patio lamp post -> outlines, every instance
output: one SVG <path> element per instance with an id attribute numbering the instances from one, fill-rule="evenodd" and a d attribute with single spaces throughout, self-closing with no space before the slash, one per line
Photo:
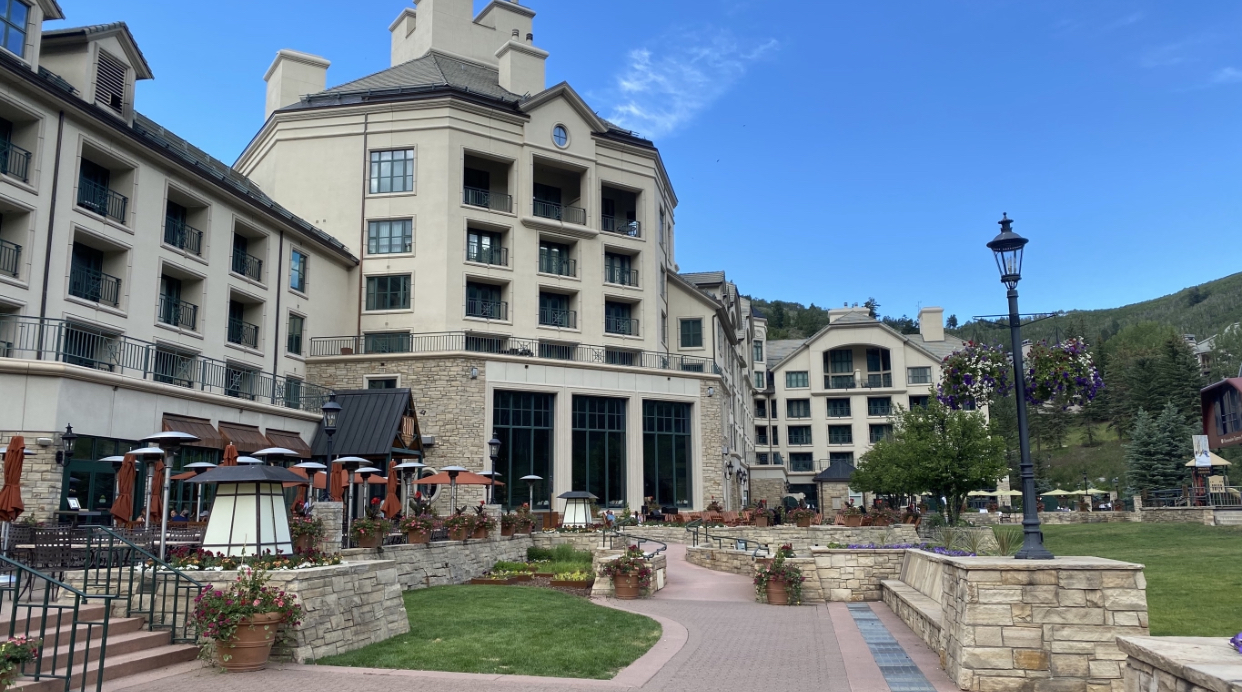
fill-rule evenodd
<path id="1" fill-rule="evenodd" d="M 209 470 L 218 466 L 210 462 L 201 461 L 185 465 L 185 469 L 193 471 L 196 476 L 200 475 Z M 194 521 L 201 521 L 203 509 L 202 505 L 203 497 L 202 499 L 203 489 L 199 483 L 195 489 L 196 497 L 196 511 L 194 517 Z"/>
<path id="2" fill-rule="evenodd" d="M 333 442 L 333 437 L 337 429 L 338 416 L 342 409 L 340 404 L 336 402 L 336 396 L 334 393 L 329 395 L 328 401 L 322 405 L 321 410 L 323 417 L 324 432 L 327 439 L 326 463 L 329 468 L 333 462 L 332 454 Z M 326 482 L 322 498 L 327 498 L 328 488 Z M 309 492 L 313 495 L 313 485 Z"/>
<path id="3" fill-rule="evenodd" d="M 520 480 L 527 482 L 528 488 L 528 506 L 532 513 L 534 509 L 533 498 L 533 487 L 535 482 L 544 480 L 543 478 L 534 474 L 530 474 L 522 477 Z"/>
<path id="4" fill-rule="evenodd" d="M 456 479 L 461 472 L 469 471 L 465 467 L 455 466 L 450 466 L 444 467 L 440 470 L 448 474 L 450 481 L 450 510 L 457 511 L 456 503 L 457 499 L 456 488 Z"/>
<path id="5" fill-rule="evenodd" d="M 411 481 L 426 465 L 422 463 L 416 458 L 397 464 L 394 468 L 401 474 L 402 486 L 402 503 L 403 507 L 402 514 L 405 515 L 410 511 L 410 491 Z"/>
<path id="6" fill-rule="evenodd" d="M 67 424 L 66 430 L 60 435 L 61 449 L 56 452 L 56 460 L 61 467 L 68 466 L 73 454 L 76 440 L 79 437 L 73 431 L 71 425 Z"/>
<path id="7" fill-rule="evenodd" d="M 1022 483 L 1024 540 L 1022 548 L 1015 554 L 1015 559 L 1051 559 L 1055 557 L 1044 546 L 1037 509 L 1037 498 L 1030 450 L 1026 395 L 1017 286 L 1020 282 L 1024 248 L 1029 241 L 1011 230 L 1012 221 L 1005 214 L 999 223 L 1002 232 L 986 245 L 993 251 L 1002 282 L 1007 287 L 1007 291 L 1014 371 L 1014 381 L 1020 445 L 1020 470 Z"/>
<path id="8" fill-rule="evenodd" d="M 311 516 L 311 509 L 314 504 L 314 483 L 315 475 L 321 471 L 325 471 L 328 467 L 322 463 L 311 461 L 304 461 L 293 465 L 293 468 L 301 468 L 307 475 L 310 483 L 310 487 L 307 493 L 307 501 L 304 505 L 303 512 L 305 516 Z M 328 484 L 325 481 L 325 490 Z"/>
<path id="9" fill-rule="evenodd" d="M 489 456 L 491 463 L 491 472 L 489 476 L 488 504 L 494 504 L 494 492 L 495 478 L 497 471 L 500 449 L 502 443 L 494 431 L 492 438 L 488 441 Z"/>
<path id="10" fill-rule="evenodd" d="M 159 558 L 162 562 L 165 558 L 167 550 L 167 530 L 169 505 L 171 492 L 171 478 L 175 456 L 182 445 L 200 441 L 198 437 L 188 433 L 176 431 L 165 431 L 149 436 L 141 441 L 158 445 L 164 451 L 165 459 L 164 473 L 161 482 L 163 483 L 161 521 L 161 536 Z"/>
<path id="11" fill-rule="evenodd" d="M 354 492 L 354 471 L 370 464 L 367 460 L 353 456 L 337 458 L 334 462 L 340 465 L 347 472 L 346 483 L 346 492 L 344 513 L 345 521 L 345 537 L 343 545 L 348 546 L 350 538 L 350 531 L 352 523 L 352 512 Z"/>

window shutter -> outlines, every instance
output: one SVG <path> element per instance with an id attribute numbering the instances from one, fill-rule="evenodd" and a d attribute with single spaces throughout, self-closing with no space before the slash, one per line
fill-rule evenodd
<path id="1" fill-rule="evenodd" d="M 98 55 L 96 86 L 96 101 L 101 104 L 119 114 L 123 113 L 127 70 L 125 65 L 102 50 Z"/>

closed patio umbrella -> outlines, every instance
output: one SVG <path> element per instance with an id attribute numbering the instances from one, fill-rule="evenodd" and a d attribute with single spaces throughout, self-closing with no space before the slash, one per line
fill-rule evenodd
<path id="1" fill-rule="evenodd" d="M 163 511 L 162 496 L 163 476 L 165 467 L 165 463 L 162 457 L 156 460 L 150 467 L 150 472 L 152 480 L 150 492 L 147 503 L 147 526 L 156 526 L 160 523 Z"/>
<path id="2" fill-rule="evenodd" d="M 128 527 L 132 520 L 133 512 L 133 494 L 136 477 L 136 459 L 134 454 L 126 454 L 117 475 L 117 481 L 118 485 L 117 496 L 110 510 L 117 524 Z"/>
<path id="3" fill-rule="evenodd" d="M 223 454 L 223 459 L 220 466 L 238 466 L 238 451 L 234 444 L 230 443 L 226 447 Z"/>
<path id="4" fill-rule="evenodd" d="M 342 502 L 344 497 L 344 491 L 348 472 L 342 467 L 338 467 L 330 473 L 330 481 L 329 492 L 330 496 L 334 502 Z"/>
<path id="5" fill-rule="evenodd" d="M 20 485 L 25 453 L 24 437 L 19 435 L 12 438 L 9 443 L 4 458 L 4 483 L 3 488 L 0 492 L 0 521 L 9 522 L 16 520 L 24 510 L 24 504 L 21 496 Z"/>
<path id="6" fill-rule="evenodd" d="M 398 496 L 399 486 L 399 473 L 396 469 L 397 461 L 390 461 L 389 471 L 386 482 L 387 486 L 387 493 L 384 501 L 380 509 L 388 519 L 391 519 L 401 512 L 402 506 Z"/>

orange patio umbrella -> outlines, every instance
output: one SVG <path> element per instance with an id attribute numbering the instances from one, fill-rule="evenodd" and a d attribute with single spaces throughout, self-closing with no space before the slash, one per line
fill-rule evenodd
<path id="1" fill-rule="evenodd" d="M 344 497 L 344 490 L 347 480 L 347 471 L 342 467 L 338 467 L 330 473 L 330 483 L 329 492 L 330 496 L 334 502 L 342 502 Z"/>
<path id="2" fill-rule="evenodd" d="M 13 437 L 10 441 L 3 461 L 4 465 L 4 483 L 3 488 L 0 492 L 0 521 L 12 522 L 25 510 L 20 491 L 21 475 L 24 463 L 25 449 L 23 436 L 18 435 Z"/>
<path id="3" fill-rule="evenodd" d="M 380 509 L 388 519 L 391 519 L 401 512 L 402 508 L 400 500 L 398 496 L 399 484 L 399 474 L 396 469 L 397 461 L 390 461 L 390 465 L 386 482 L 387 486 L 387 493 L 384 501 Z"/>
<path id="4" fill-rule="evenodd" d="M 150 494 L 148 499 L 146 516 L 148 526 L 153 526 L 160 523 L 163 512 L 162 498 L 163 478 L 165 467 L 164 459 L 160 457 L 149 467 L 152 481 Z"/>
<path id="5" fill-rule="evenodd" d="M 133 492 L 136 479 L 136 457 L 132 454 L 126 454 L 117 475 L 118 489 L 117 495 L 110 512 L 118 525 L 129 526 L 132 520 L 133 510 Z"/>
<path id="6" fill-rule="evenodd" d="M 239 455 L 237 449 L 233 443 L 228 444 L 224 450 L 223 459 L 220 466 L 237 466 L 238 464 L 237 460 Z"/>

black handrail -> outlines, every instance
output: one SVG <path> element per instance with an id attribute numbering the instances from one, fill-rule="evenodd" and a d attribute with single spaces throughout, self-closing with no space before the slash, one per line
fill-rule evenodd
<path id="1" fill-rule="evenodd" d="M 626 544 L 624 547 L 631 545 L 636 545 L 640 547 L 644 543 L 652 543 L 659 544 L 661 547 L 649 554 L 653 556 L 657 555 L 667 550 L 668 546 L 666 542 L 654 539 L 621 532 L 619 527 L 603 530 L 601 541 L 602 546 L 611 549 L 615 549 L 615 538 L 624 538 Z"/>
<path id="2" fill-rule="evenodd" d="M 203 232 L 171 216 L 167 216 L 164 237 L 164 243 L 192 253 L 196 255 L 201 255 L 201 248 Z"/>
<path id="3" fill-rule="evenodd" d="M 0 240 L 0 272 L 15 277 L 19 277 L 22 246 L 8 241 Z"/>
<path id="4" fill-rule="evenodd" d="M 31 157 L 30 152 L 10 142 L 0 142 L 0 172 L 13 176 L 24 182 L 29 182 L 28 175 L 29 164 Z"/>
<path id="5" fill-rule="evenodd" d="M 124 224 L 126 220 L 128 198 L 121 194 L 112 190 L 106 186 L 83 177 L 79 181 L 78 205 L 100 215 L 111 218 Z"/>
<path id="6" fill-rule="evenodd" d="M 699 530 L 702 529 L 704 543 L 715 540 L 717 548 L 724 548 L 724 541 L 732 541 L 736 544 L 740 542 L 746 550 L 750 550 L 752 545 L 756 547 L 751 554 L 757 557 L 760 549 L 770 553 L 768 544 L 740 537 L 728 536 L 711 536 L 707 525 L 701 519 L 688 522 L 685 527 L 688 532 L 693 532 L 692 545 L 696 547 L 700 544 Z"/>
<path id="7" fill-rule="evenodd" d="M 173 643 L 196 643 L 197 635 L 190 623 L 195 598 L 205 585 L 173 567 L 142 546 L 106 527 L 92 527 L 87 536 L 87 558 L 83 578 L 83 589 L 87 591 L 95 589 L 126 599 L 126 617 L 142 614 L 146 621 L 146 627 L 152 631 L 167 629 L 171 631 Z"/>

